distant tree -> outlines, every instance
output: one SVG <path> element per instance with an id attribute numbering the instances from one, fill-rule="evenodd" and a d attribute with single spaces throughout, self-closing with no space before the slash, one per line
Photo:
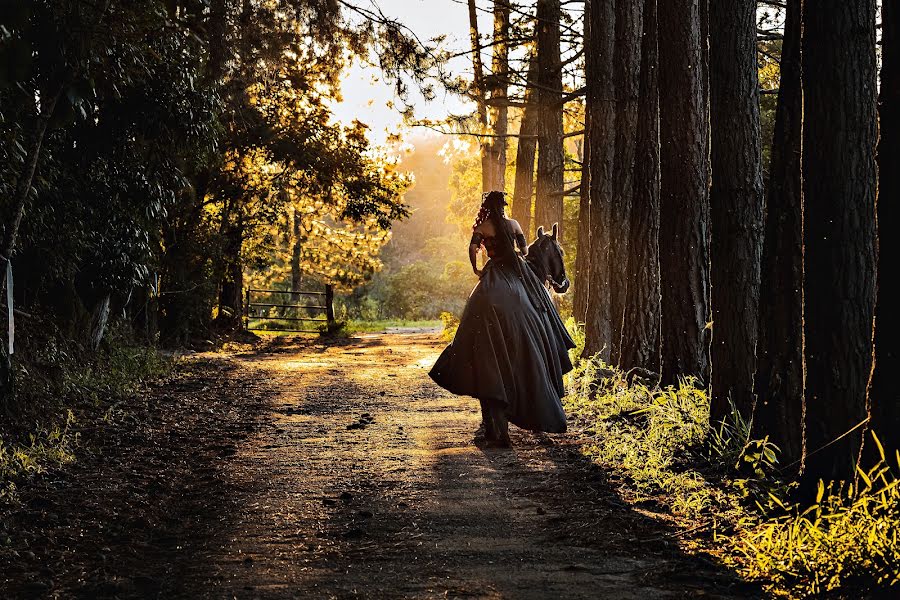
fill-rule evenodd
<path id="1" fill-rule="evenodd" d="M 893 375 L 899 372 L 897 345 L 900 334 L 900 317 L 897 313 L 898 297 L 895 285 L 890 281 L 893 267 L 892 262 L 900 253 L 900 239 L 895 233 L 900 225 L 898 214 L 900 210 L 900 3 L 896 0 L 882 0 L 882 64 L 879 106 L 880 136 L 878 151 L 879 183 L 877 208 L 879 233 L 878 244 L 878 288 L 875 335 L 875 368 L 872 385 L 872 427 L 890 453 L 900 449 L 900 401 Z"/>
<path id="2" fill-rule="evenodd" d="M 508 0 L 494 0 L 493 13 L 494 17 L 492 73 L 487 82 L 490 103 L 491 129 L 492 137 L 488 139 L 487 146 L 488 163 L 487 167 L 489 179 L 485 190 L 505 190 L 506 182 L 507 153 L 509 125 L 509 110 L 508 93 L 510 77 L 509 55 L 510 47 L 510 5 Z"/>
<path id="3" fill-rule="evenodd" d="M 659 85 L 660 101 L 661 179 L 659 238 L 662 298 L 662 378 L 664 383 L 674 383 L 677 377 L 690 375 L 706 377 L 709 365 L 706 327 L 709 303 L 709 223 L 708 180 L 709 176 L 708 113 L 702 65 L 705 45 L 699 3 L 689 0 L 674 0 L 659 3 Z"/>
<path id="4" fill-rule="evenodd" d="M 494 4 L 494 29 L 492 41 L 493 53 L 492 67 L 494 72 L 486 76 L 482 56 L 482 44 L 478 21 L 478 8 L 476 0 L 468 0 L 469 27 L 473 70 L 473 77 L 469 95 L 475 100 L 481 158 L 482 191 L 504 188 L 508 121 L 508 84 L 510 7 L 505 1 L 497 0 Z"/>
<path id="5" fill-rule="evenodd" d="M 804 454 L 802 324 L 803 249 L 801 168 L 802 114 L 803 107 L 800 48 L 801 40 L 801 0 L 788 0 L 780 60 L 780 75 L 767 195 L 764 244 L 762 261 L 757 373 L 755 388 L 757 402 L 753 425 L 758 437 L 768 436 L 781 450 L 783 463 L 799 464 Z"/>
<path id="6" fill-rule="evenodd" d="M 516 162 L 515 181 L 512 204 L 512 217 L 518 221 L 529 240 L 533 237 L 532 219 L 535 165 L 539 111 L 535 85 L 538 72 L 536 53 L 532 51 L 529 61 L 519 132 L 516 154 Z"/>
<path id="7" fill-rule="evenodd" d="M 711 421 L 716 424 L 729 416 L 731 402 L 747 421 L 752 417 L 754 405 L 753 387 L 759 319 L 760 265 L 762 250 L 763 202 L 757 56 L 756 0 L 737 0 L 731 3 L 713 2 L 710 6 L 710 61 L 711 153 L 712 183 L 710 197 L 712 228 L 711 295 L 713 331 L 711 350 L 712 376 Z"/>
<path id="8" fill-rule="evenodd" d="M 844 1 L 827 0 L 804 3 L 802 56 L 804 101 L 803 154 L 805 300 L 806 428 L 808 434 L 806 480 L 853 478 L 865 429 L 860 427 L 848 433 L 867 418 L 867 391 L 872 363 L 872 344 L 875 295 L 875 258 L 876 234 L 875 203 L 877 190 L 875 152 L 877 138 L 876 103 L 875 0 Z"/>

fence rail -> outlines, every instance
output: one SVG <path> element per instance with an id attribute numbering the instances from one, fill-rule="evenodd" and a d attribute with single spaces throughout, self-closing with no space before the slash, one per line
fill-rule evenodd
<path id="1" fill-rule="evenodd" d="M 254 321 L 259 322 L 316 323 L 324 323 L 331 324 L 335 322 L 333 304 L 333 286 L 326 285 L 324 291 L 301 291 L 262 289 L 248 288 L 245 292 L 244 315 L 244 328 L 249 331 L 278 331 L 304 333 L 321 333 L 318 329 L 284 328 L 280 327 L 276 328 L 254 326 Z M 298 303 L 253 302 L 254 294 L 270 294 L 287 295 L 298 298 Z M 326 316 L 306 316 L 272 315 L 268 313 L 270 309 L 324 312 Z M 300 298 L 313 296 L 322 298 L 322 304 L 309 304 L 309 299 L 301 305 Z M 260 315 L 261 309 L 266 312 Z"/>

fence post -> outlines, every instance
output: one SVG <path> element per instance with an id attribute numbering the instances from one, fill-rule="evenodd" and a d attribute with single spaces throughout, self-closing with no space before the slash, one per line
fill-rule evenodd
<path id="1" fill-rule="evenodd" d="M 335 321 L 334 306 L 333 302 L 334 298 L 334 287 L 330 284 L 326 284 L 325 291 L 325 301 L 327 324 L 332 325 Z"/>
<path id="2" fill-rule="evenodd" d="M 244 309 L 244 328 L 245 330 L 249 329 L 250 309 L 250 302 L 251 292 L 249 286 L 244 294 L 246 294 L 245 298 Z"/>

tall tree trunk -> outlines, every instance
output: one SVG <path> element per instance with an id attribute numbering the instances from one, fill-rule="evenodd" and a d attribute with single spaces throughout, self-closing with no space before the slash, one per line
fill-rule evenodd
<path id="1" fill-rule="evenodd" d="M 473 82 L 472 95 L 477 107 L 478 122 L 482 133 L 488 133 L 490 127 L 486 98 L 486 88 L 482 58 L 480 37 L 478 25 L 476 0 L 468 0 L 468 11 L 470 31 L 470 39 L 472 50 L 473 74 Z M 490 143 L 490 138 L 483 137 L 479 139 L 482 167 L 482 190 L 487 192 L 491 190 Z"/>
<path id="2" fill-rule="evenodd" d="M 753 423 L 756 437 L 768 436 L 781 450 L 783 464 L 794 464 L 803 459 L 805 444 L 804 423 L 802 335 L 803 236 L 802 227 L 801 150 L 803 101 L 801 83 L 801 0 L 788 0 L 780 66 L 780 78 L 767 198 L 764 245 L 762 261 L 761 288 L 764 292 L 760 305 L 758 356 L 755 393 L 757 402 Z"/>
<path id="3" fill-rule="evenodd" d="M 891 261 L 900 255 L 900 237 L 895 234 L 899 225 L 898 212 L 900 205 L 900 2 L 896 0 L 882 0 L 882 62 L 879 110 L 880 120 L 880 139 L 878 151 L 879 171 L 879 194 L 877 208 L 879 234 L 878 249 L 878 275 L 879 281 L 876 314 L 875 353 L 875 369 L 872 386 L 872 428 L 890 453 L 900 449 L 900 399 L 892 376 L 900 372 L 900 362 L 896 348 L 900 326 L 897 308 L 900 304 L 900 300 L 893 283 L 889 281 Z"/>
<path id="4" fill-rule="evenodd" d="M 577 237 L 573 299 L 573 314 L 577 323 L 585 323 L 589 308 L 590 286 L 590 270 L 589 266 L 591 255 L 590 200 L 590 146 L 586 132 L 582 146 L 582 158 L 580 186 Z M 585 4 L 584 33 L 583 45 L 586 53 L 585 59 L 586 63 L 593 60 L 592 51 L 590 25 L 590 17 L 592 0 L 586 0 Z M 584 128 L 585 132 L 590 129 L 590 112 L 585 108 L 584 117 L 585 121 Z"/>
<path id="5" fill-rule="evenodd" d="M 735 0 L 729 3 L 713 2 L 710 7 L 710 83 L 712 184 L 710 196 L 711 225 L 711 294 L 713 333 L 711 349 L 712 375 L 711 423 L 718 423 L 730 415 L 730 401 L 747 421 L 752 417 L 754 405 L 753 387 L 759 319 L 758 315 L 764 202 L 762 177 L 757 55 L 756 0 Z"/>
<path id="6" fill-rule="evenodd" d="M 659 50 L 660 62 L 659 77 L 660 113 L 661 164 L 660 231 L 659 237 L 662 299 L 662 367 L 663 383 L 674 383 L 678 376 L 690 375 L 704 377 L 708 369 L 708 350 L 705 331 L 708 314 L 709 255 L 708 240 L 709 207 L 708 200 L 708 115 L 702 70 L 702 40 L 700 10 L 696 0 L 673 0 L 659 3 Z"/>
<path id="7" fill-rule="evenodd" d="M 231 211 L 227 205 L 223 215 L 223 219 L 220 229 L 223 242 L 222 252 L 223 256 L 223 271 L 220 285 L 219 300 L 219 312 L 218 321 L 226 327 L 231 328 L 239 326 L 243 310 L 243 275 L 242 248 L 244 231 L 240 214 L 240 207 L 231 206 Z"/>
<path id="8" fill-rule="evenodd" d="M 510 6 L 508 0 L 494 0 L 494 18 L 492 74 L 489 81 L 491 131 L 493 136 L 486 145 L 487 162 L 483 162 L 483 168 L 488 170 L 485 190 L 505 190 L 505 175 L 507 160 L 508 108 L 509 48 Z"/>
<path id="9" fill-rule="evenodd" d="M 291 290 L 294 292 L 300 292 L 302 284 L 301 256 L 303 245 L 303 231 L 301 225 L 301 217 L 298 210 L 295 207 L 292 212 L 292 244 L 291 267 Z"/>
<path id="10" fill-rule="evenodd" d="M 0 244 L 0 268 L 4 278 L 8 261 L 13 255 L 21 222 L 24 216 L 27 201 L 40 157 L 40 153 L 49 123 L 63 90 L 62 84 L 56 92 L 43 99 L 40 112 L 37 117 L 28 148 L 23 168 L 16 182 L 12 202 L 12 211 L 5 224 L 2 240 Z"/>
<path id="11" fill-rule="evenodd" d="M 587 357 L 597 355 L 606 362 L 610 361 L 612 333 L 610 297 L 609 251 L 612 237 L 611 222 L 615 157 L 615 70 L 614 65 L 616 13 L 614 2 L 594 1 L 590 4 L 588 16 L 590 33 L 589 44 L 586 48 L 586 111 L 587 117 L 586 152 L 589 156 L 589 254 L 587 260 L 589 285 L 585 323 L 585 344 L 583 355 Z"/>
<path id="12" fill-rule="evenodd" d="M 564 231 L 563 224 L 564 151 L 563 140 L 562 67 L 560 53 L 560 25 L 561 9 L 560 0 L 538 0 L 536 10 L 536 39 L 538 63 L 538 97 L 541 111 L 538 126 L 538 147 L 535 216 L 536 225 L 548 227 L 559 222 L 561 237 Z"/>
<path id="13" fill-rule="evenodd" d="M 526 235 L 527 239 L 531 240 L 533 233 L 531 222 L 534 186 L 534 175 L 539 111 L 536 105 L 536 91 L 534 85 L 537 79 L 537 65 L 536 52 L 529 59 L 529 65 L 524 96 L 525 104 L 522 113 L 517 149 L 515 183 L 512 206 L 512 214 L 514 219 L 518 221 Z"/>
<path id="14" fill-rule="evenodd" d="M 619 363 L 624 370 L 638 367 L 658 373 L 660 368 L 660 316 L 659 223 L 660 163 L 657 22 L 657 0 L 644 0 L 644 23 L 641 50 L 640 87 L 637 128 L 637 145 L 634 175 L 634 192 L 629 220 L 630 250 L 628 254 L 627 289 L 623 330 Z"/>
<path id="15" fill-rule="evenodd" d="M 807 428 L 808 435 L 807 480 L 852 478 L 862 441 L 862 427 L 843 435 L 867 417 L 867 392 L 872 362 L 872 344 L 875 295 L 876 191 L 875 145 L 877 141 L 876 120 L 875 0 L 824 0 L 803 4 L 803 82 L 804 98 L 803 165 L 805 272 L 804 298 Z"/>
<path id="16" fill-rule="evenodd" d="M 620 232 L 609 250 L 611 335 L 610 346 L 610 359 L 612 364 L 618 365 L 620 361 L 628 280 L 628 261 L 632 245 L 630 241 L 630 215 L 634 191 L 634 170 L 637 147 L 637 137 L 640 90 L 641 54 L 643 26 L 643 3 L 632 0 L 616 0 L 614 71 L 615 83 L 615 163 L 613 177 L 613 195 L 611 201 L 611 232 Z"/>

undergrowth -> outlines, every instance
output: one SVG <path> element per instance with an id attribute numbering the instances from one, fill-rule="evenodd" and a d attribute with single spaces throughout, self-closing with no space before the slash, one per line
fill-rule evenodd
<path id="1" fill-rule="evenodd" d="M 127 328 L 113 325 L 99 348 L 93 351 L 63 335 L 53 324 L 30 322 L 29 334 L 17 349 L 13 366 L 13 396 L 4 397 L 0 422 L 0 502 L 15 501 L 17 487 L 24 479 L 75 459 L 80 428 L 95 420 L 103 419 L 110 407 L 125 396 L 135 393 L 149 382 L 169 373 L 173 362 L 153 347 L 135 341 L 126 333 Z"/>
<path id="2" fill-rule="evenodd" d="M 664 388 L 632 380 L 596 359 L 579 359 L 584 337 L 571 320 L 568 325 L 578 346 L 572 353 L 575 369 L 568 375 L 566 407 L 586 439 L 581 452 L 613 474 L 625 499 L 634 503 L 651 500 L 666 507 L 679 530 L 682 546 L 689 551 L 703 551 L 716 557 L 748 580 L 758 581 L 774 596 L 803 598 L 829 592 L 855 594 L 885 589 L 900 582 L 900 486 L 896 469 L 900 467 L 900 455 L 882 460 L 873 469 L 859 472 L 858 483 L 822 483 L 814 506 L 794 506 L 788 501 L 796 484 L 778 476 L 778 449 L 766 439 L 751 439 L 751 426 L 733 409 L 730 418 L 714 427 L 710 426 L 708 393 L 690 377 Z"/>
<path id="3" fill-rule="evenodd" d="M 8 447 L 0 437 L 0 505 L 16 500 L 17 482 L 26 477 L 44 472 L 48 468 L 74 461 L 74 448 L 78 439 L 78 433 L 71 430 L 75 419 L 73 411 L 67 411 L 67 417 L 63 426 L 55 425 L 49 430 L 41 426 L 29 435 L 28 443 L 20 443 Z"/>

